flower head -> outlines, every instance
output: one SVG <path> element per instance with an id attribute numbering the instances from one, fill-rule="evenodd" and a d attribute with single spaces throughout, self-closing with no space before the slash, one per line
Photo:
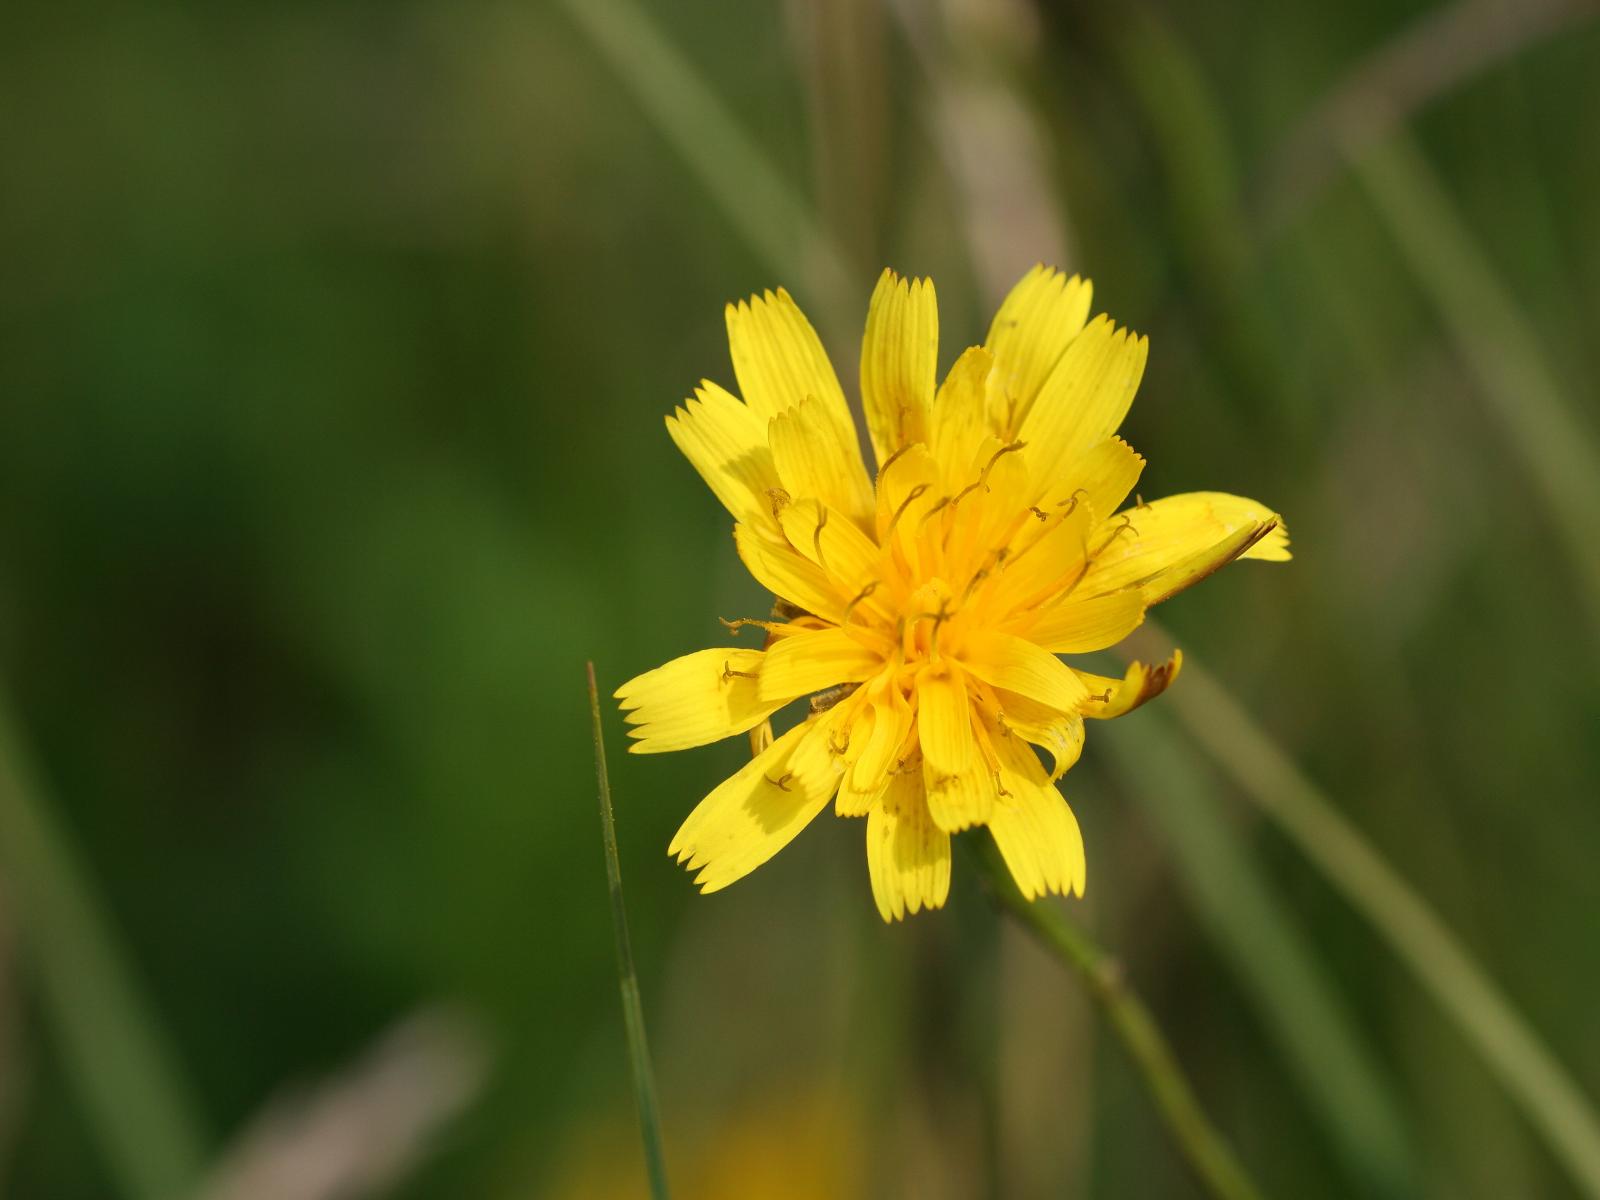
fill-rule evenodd
<path id="1" fill-rule="evenodd" d="M 1082 672 L 1056 657 L 1110 648 L 1140 624 L 1147 609 L 1236 558 L 1288 559 L 1288 538 L 1278 515 L 1254 501 L 1221 493 L 1190 493 L 1125 508 L 1145 461 L 1116 435 L 1143 374 L 1148 342 L 1090 313 L 1090 283 L 1036 266 L 1001 304 L 984 345 L 966 350 L 937 384 L 937 313 L 933 284 L 884 273 L 871 299 L 861 354 L 861 395 L 878 471 L 869 476 L 845 395 L 815 332 L 782 289 L 727 308 L 732 361 L 743 401 L 708 381 L 666 421 L 672 438 L 734 517 L 736 550 L 753 577 L 777 597 L 770 619 L 727 622 L 765 630 L 764 647 L 696 651 L 631 680 L 618 690 L 639 753 L 679 750 L 750 731 L 754 758 L 695 807 L 669 846 L 707 892 L 737 881 L 781 849 L 832 800 L 840 817 L 866 817 L 868 868 L 878 908 L 886 920 L 944 903 L 949 887 L 951 833 L 987 825 L 1023 894 L 1083 893 L 1086 861 L 1077 822 L 1055 784 L 1083 749 L 1085 718 L 1117 718 L 1164 690 L 1179 673 L 1181 655 L 1155 667 L 1134 663 L 1121 680 Z M 785 704 L 809 696 L 805 717 L 774 739 L 769 718 Z"/>

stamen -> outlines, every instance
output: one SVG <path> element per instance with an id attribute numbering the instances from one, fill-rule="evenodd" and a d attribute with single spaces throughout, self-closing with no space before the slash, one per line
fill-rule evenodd
<path id="1" fill-rule="evenodd" d="M 969 485 L 956 495 L 952 503 L 957 504 L 967 495 L 985 485 L 981 479 Z"/>
<path id="2" fill-rule="evenodd" d="M 924 620 L 933 620 L 934 624 L 930 639 L 930 657 L 936 660 L 938 656 L 938 635 L 940 626 L 953 615 L 949 609 L 947 599 L 941 599 L 940 608 L 936 611 L 927 611 L 916 614 L 909 618 L 909 626 L 913 631 L 917 624 Z"/>
<path id="3" fill-rule="evenodd" d="M 893 465 L 912 448 L 912 444 L 905 444 L 892 454 L 878 469 L 877 482 L 880 487 L 884 476 L 892 465 Z"/>
<path id="4" fill-rule="evenodd" d="M 820 516 L 814 532 L 814 546 L 819 564 L 826 567 L 820 541 L 821 534 L 830 516 L 830 511 L 827 507 L 820 507 Z"/>
<path id="5" fill-rule="evenodd" d="M 897 509 L 887 527 L 886 534 L 893 531 L 896 525 L 909 506 L 929 490 L 929 484 L 924 483 L 914 486 Z"/>
<path id="6" fill-rule="evenodd" d="M 775 520 L 780 519 L 782 511 L 792 502 L 792 497 L 786 489 L 779 487 L 767 488 L 767 494 L 769 498 L 772 513 Z"/>
<path id="7" fill-rule="evenodd" d="M 923 516 L 919 521 L 919 529 L 923 525 L 931 518 L 953 502 L 951 496 L 946 495 L 933 505 Z"/>
<path id="8" fill-rule="evenodd" d="M 881 584 L 881 580 L 871 580 L 848 604 L 843 614 L 841 625 L 849 624 L 855 607 L 875 592 Z"/>
<path id="9" fill-rule="evenodd" d="M 1046 522 L 1048 519 L 1048 514 L 1037 506 L 1030 506 L 1028 511 L 1034 515 L 1040 522 Z"/>
<path id="10" fill-rule="evenodd" d="M 1057 502 L 1057 507 L 1065 507 L 1066 511 L 1062 516 L 1069 515 L 1076 510 L 1080 495 L 1086 500 L 1089 495 L 1088 489 L 1080 487 L 1075 489 L 1073 493 L 1066 498 Z"/>
<path id="11" fill-rule="evenodd" d="M 722 681 L 726 683 L 733 677 L 739 677 L 753 679 L 758 679 L 760 675 L 756 672 L 752 672 L 733 669 L 731 665 L 732 659 L 725 661 L 725 666 L 722 676 Z"/>
<path id="12" fill-rule="evenodd" d="M 745 626 L 753 626 L 770 631 L 782 623 L 749 618 L 742 618 L 731 620 L 718 617 L 719 622 L 732 633 L 736 633 Z"/>
<path id="13" fill-rule="evenodd" d="M 767 782 L 785 792 L 790 791 L 790 782 L 794 776 L 792 770 L 784 773 L 781 777 L 775 779 L 768 775 L 764 776 Z"/>
<path id="14" fill-rule="evenodd" d="M 1131 532 L 1137 538 L 1139 533 L 1124 513 L 1121 518 L 1122 523 L 1117 526 L 1095 552 L 1096 557 L 1106 552 L 1119 535 L 1125 532 Z"/>
<path id="15" fill-rule="evenodd" d="M 1018 440 L 1002 447 L 994 453 L 988 463 L 981 472 L 979 482 L 987 488 L 987 480 L 996 463 L 1004 455 L 1022 450 L 1026 446 L 1025 442 Z"/>

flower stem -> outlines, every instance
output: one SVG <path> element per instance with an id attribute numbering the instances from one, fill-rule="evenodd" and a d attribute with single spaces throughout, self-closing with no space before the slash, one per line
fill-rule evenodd
<path id="1" fill-rule="evenodd" d="M 642 1004 L 627 925 L 607 764 L 604 749 L 601 716 L 593 662 L 586 663 L 593 731 L 600 810 L 624 1020 L 644 1152 L 653 1200 L 666 1200 L 669 1195 L 658 1106 L 643 1019 Z"/>
<path id="2" fill-rule="evenodd" d="M 1261 1194 L 1223 1138 L 1202 1109 L 1190 1083 L 1147 1006 L 1128 985 L 1119 962 L 1066 916 L 1059 906 L 1028 901 L 1017 888 L 990 837 L 976 836 L 963 839 L 973 850 L 994 902 L 1033 934 L 1059 960 L 1079 975 L 1144 1082 L 1180 1153 L 1208 1194 L 1220 1200 L 1260 1200 Z"/>

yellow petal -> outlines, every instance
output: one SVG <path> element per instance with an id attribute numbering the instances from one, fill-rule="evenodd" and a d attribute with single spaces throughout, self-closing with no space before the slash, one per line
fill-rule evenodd
<path id="1" fill-rule="evenodd" d="M 1079 498 L 1064 515 L 1049 517 L 1039 528 L 1040 534 L 1004 561 L 996 588 L 1004 607 L 1019 612 L 1042 605 L 1055 594 L 1072 586 L 1074 595 L 1085 573 L 1096 519 L 1093 508 Z"/>
<path id="2" fill-rule="evenodd" d="M 670 436 L 724 506 L 740 521 L 759 527 L 770 535 L 774 526 L 767 492 L 780 483 L 768 445 L 766 424 L 737 399 L 715 384 L 704 381 L 695 396 L 665 419 Z"/>
<path id="3" fill-rule="evenodd" d="M 1068 277 L 1053 268 L 1040 264 L 1031 269 L 1015 286 L 997 311 L 985 345 L 995 359 L 997 381 L 1011 410 L 1004 426 L 996 431 L 1007 440 L 1032 404 L 1066 347 L 1082 330 L 1091 305 L 1092 285 L 1076 276 Z"/>
<path id="4" fill-rule="evenodd" d="M 1241 527 L 1216 545 L 1196 551 L 1143 583 L 1140 588 L 1148 604 L 1158 603 L 1193 585 L 1235 559 L 1243 556 L 1275 529 L 1275 524 L 1268 523 Z"/>
<path id="5" fill-rule="evenodd" d="M 1076 819 L 1060 792 L 1046 780 L 1043 768 L 1028 745 L 1012 738 L 1000 745 L 1002 794 L 996 800 L 987 825 L 1022 894 L 1031 900 L 1047 893 L 1082 895 L 1087 877 L 1083 840 Z"/>
<path id="6" fill-rule="evenodd" d="M 1073 671 L 1049 652 L 1022 638 L 996 631 L 976 631 L 968 635 L 960 657 L 962 668 L 991 686 L 1022 695 L 1065 714 L 1075 713 L 1088 698 L 1088 690 Z"/>
<path id="7" fill-rule="evenodd" d="M 1241 554 L 1241 558 L 1265 561 L 1283 562 L 1292 560 L 1289 532 L 1280 517 L 1277 524 L 1262 537 Z"/>
<path id="8" fill-rule="evenodd" d="M 1157 696 L 1167 689 L 1181 672 L 1182 652 L 1175 649 L 1170 659 L 1164 664 L 1148 665 L 1137 661 L 1130 664 L 1122 680 L 1081 672 L 1076 672 L 1091 692 L 1090 700 L 1084 707 L 1082 715 L 1099 719 L 1111 719 L 1124 715 Z"/>
<path id="9" fill-rule="evenodd" d="M 1140 625 L 1144 618 L 1146 606 L 1142 593 L 1136 588 L 1087 599 L 1069 598 L 1044 610 L 1024 631 L 1027 639 L 1056 654 L 1089 653 L 1115 645 Z"/>
<path id="10" fill-rule="evenodd" d="M 1008 731 L 1048 751 L 1052 757 L 1051 783 L 1058 779 L 1079 760 L 1085 741 L 1085 731 L 1082 716 L 1064 715 L 1017 694 L 1000 691 L 997 695 L 1001 708 L 1002 736 Z"/>
<path id="11" fill-rule="evenodd" d="M 1143 372 L 1148 348 L 1147 339 L 1116 328 L 1108 317 L 1097 317 L 1068 346 L 1020 423 L 1018 435 L 1030 448 L 1030 457 L 1040 464 L 1058 464 L 1055 470 L 1065 469 L 1086 452 L 1115 433 L 1129 409 Z"/>
<path id="12" fill-rule="evenodd" d="M 949 555 L 952 562 L 967 562 L 976 552 L 987 567 L 996 566 L 995 551 L 1009 543 L 1019 517 L 1026 515 L 1036 490 L 1022 442 L 1004 443 L 992 437 L 983 440 L 969 472 L 968 485 L 952 497 L 953 527 Z M 911 458 L 918 452 L 915 448 L 904 457 Z"/>
<path id="13" fill-rule="evenodd" d="M 764 658 L 762 651 L 738 648 L 701 650 L 681 657 L 624 683 L 615 693 L 626 713 L 630 736 L 639 739 L 628 747 L 633 753 L 658 753 L 700 746 L 747 731 L 762 723 L 782 702 L 763 701 L 758 694 L 758 674 Z"/>
<path id="14" fill-rule="evenodd" d="M 874 509 L 873 490 L 851 430 L 842 432 L 815 397 L 810 397 L 772 418 L 768 435 L 771 459 L 781 484 L 794 501 L 812 497 L 864 527 L 869 526 Z"/>
<path id="15" fill-rule="evenodd" d="M 863 646 L 859 641 L 841 629 L 826 629 L 784 637 L 773 642 L 761 662 L 758 694 L 763 702 L 783 702 L 840 684 L 867 680 L 885 665 L 880 654 Z"/>
<path id="16" fill-rule="evenodd" d="M 885 269 L 871 298 L 862 348 L 860 383 L 869 432 L 880 465 L 904 445 L 926 440 L 928 415 L 934 400 L 938 331 L 937 308 L 933 284 L 926 279 L 906 280 Z"/>
<path id="17" fill-rule="evenodd" d="M 962 774 L 934 777 L 925 759 L 922 780 L 927 804 L 936 825 L 950 833 L 986 823 L 990 818 L 997 790 L 997 781 L 993 772 L 980 760 Z"/>
<path id="18" fill-rule="evenodd" d="M 972 710 L 961 674 L 946 666 L 924 670 L 917 678 L 917 728 L 923 756 L 923 780 L 926 802 L 937 825 L 952 832 L 986 821 L 995 789 L 988 767 L 981 759 L 972 727 Z"/>
<path id="19" fill-rule="evenodd" d="M 1096 514 L 1104 517 L 1116 512 L 1131 493 L 1142 472 L 1146 461 L 1121 438 L 1111 437 L 1099 443 L 1086 452 L 1066 474 L 1066 482 L 1076 490 L 1073 494 L 1085 497 Z"/>
<path id="20" fill-rule="evenodd" d="M 1280 521 L 1276 514 L 1253 500 L 1221 493 L 1184 493 L 1125 511 L 1104 525 L 1096 537 L 1094 559 L 1078 592 L 1089 596 L 1139 585 L 1148 603 L 1153 604 L 1176 593 L 1240 555 L 1265 538 Z M 1270 545 L 1266 556 L 1287 556 L 1287 537 Z"/>
<path id="21" fill-rule="evenodd" d="M 799 404 L 808 396 L 816 398 L 831 415 L 848 427 L 853 426 L 840 384 L 817 334 L 787 292 L 781 288 L 726 307 L 726 315 L 732 361 L 742 397 L 763 422 Z"/>
<path id="22" fill-rule="evenodd" d="M 831 729 L 823 717 L 793 728 L 702 800 L 679 829 L 668 850 L 691 870 L 699 870 L 696 881 L 704 892 L 716 891 L 733 883 L 772 857 L 825 807 L 837 785 L 838 775 L 825 748 Z"/>
<path id="23" fill-rule="evenodd" d="M 971 481 L 964 477 L 980 445 L 990 434 L 988 415 L 994 359 L 988 350 L 974 346 L 964 352 L 947 374 L 936 395 L 930 420 L 930 449 L 939 466 L 945 488 L 953 493 Z"/>
<path id="24" fill-rule="evenodd" d="M 911 446 L 897 455 L 892 463 L 880 471 L 877 483 L 877 531 L 879 544 L 887 543 L 889 526 L 906 531 L 916 530 L 916 514 L 906 509 L 908 500 L 920 498 L 925 509 L 941 497 L 939 469 L 930 452 L 921 444 Z"/>
<path id="25" fill-rule="evenodd" d="M 886 696 L 867 706 L 852 725 L 851 748 L 855 755 L 839 793 L 836 810 L 840 816 L 861 816 L 870 811 L 872 804 L 890 781 L 890 771 L 896 767 L 896 757 L 910 730 L 911 711 L 896 687 Z"/>
<path id="26" fill-rule="evenodd" d="M 977 753 L 971 727 L 969 703 L 961 674 L 947 666 L 926 669 L 917 678 L 918 730 L 924 758 L 932 771 L 939 776 L 960 773 L 970 769 Z"/>
<path id="27" fill-rule="evenodd" d="M 757 582 L 775 595 L 808 612 L 837 624 L 842 623 L 846 601 L 823 569 L 786 544 L 781 545 L 766 541 L 741 524 L 735 527 L 735 542 L 740 558 Z"/>
<path id="28" fill-rule="evenodd" d="M 779 518 L 784 535 L 795 550 L 821 568 L 839 595 L 849 597 L 857 612 L 871 615 L 884 624 L 892 623 L 891 593 L 882 587 L 881 549 L 847 517 L 815 501 L 803 501 L 783 508 Z"/>
<path id="29" fill-rule="evenodd" d="M 922 794 L 920 777 L 912 773 L 897 776 L 869 815 L 867 829 L 868 867 L 875 900 L 885 922 L 901 919 L 905 914 L 941 907 L 948 896 L 951 860 L 949 834 L 935 823 Z"/>

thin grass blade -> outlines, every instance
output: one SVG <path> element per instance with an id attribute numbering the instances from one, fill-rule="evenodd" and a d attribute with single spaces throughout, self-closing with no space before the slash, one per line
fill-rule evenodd
<path id="1" fill-rule="evenodd" d="M 600 811 L 624 1021 L 648 1177 L 653 1200 L 666 1200 L 669 1194 L 659 1110 L 644 1025 L 641 997 L 631 949 L 622 886 L 607 763 L 604 750 L 601 712 L 593 664 L 587 663 L 588 690 L 592 717 Z"/>

